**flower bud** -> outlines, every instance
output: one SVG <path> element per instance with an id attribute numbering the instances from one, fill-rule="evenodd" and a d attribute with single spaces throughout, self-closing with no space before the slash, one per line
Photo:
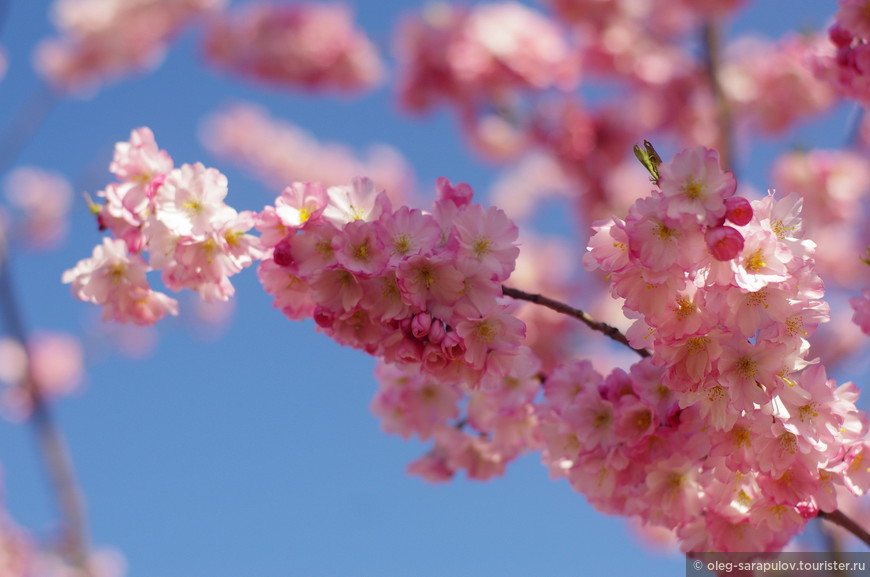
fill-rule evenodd
<path id="1" fill-rule="evenodd" d="M 319 327 L 328 328 L 333 325 L 335 317 L 334 313 L 328 309 L 321 306 L 317 306 L 312 315 L 315 322 Z"/>
<path id="2" fill-rule="evenodd" d="M 437 319 L 433 319 L 429 332 L 428 337 L 429 342 L 437 345 L 441 343 L 443 339 L 446 334 L 446 329 L 444 323 Z"/>
<path id="3" fill-rule="evenodd" d="M 708 229 L 705 235 L 705 241 L 710 251 L 714 258 L 720 261 L 727 261 L 732 259 L 742 252 L 744 245 L 744 238 L 737 230 L 729 226 L 719 226 Z"/>
<path id="4" fill-rule="evenodd" d="M 463 358 L 465 354 L 465 349 L 462 338 L 454 331 L 446 333 L 440 344 L 442 351 L 449 360 L 455 360 Z"/>
<path id="5" fill-rule="evenodd" d="M 291 252 L 290 237 L 284 237 L 274 248 L 272 257 L 276 264 L 283 267 L 291 266 L 294 262 L 294 260 Z"/>
<path id="6" fill-rule="evenodd" d="M 731 222 L 739 226 L 747 225 L 751 220 L 753 215 L 753 210 L 751 204 L 745 197 L 736 196 L 725 199 L 726 213 L 726 219 Z"/>
<path id="7" fill-rule="evenodd" d="M 421 340 L 429 334 L 432 324 L 432 318 L 430 314 L 423 312 L 414 316 L 411 322 L 411 332 L 413 336 Z"/>

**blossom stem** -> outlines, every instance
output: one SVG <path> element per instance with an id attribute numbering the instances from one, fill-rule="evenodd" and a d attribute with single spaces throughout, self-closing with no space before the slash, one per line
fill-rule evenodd
<path id="1" fill-rule="evenodd" d="M 841 527 L 849 532 L 859 539 L 870 548 L 870 533 L 849 517 L 839 510 L 835 510 L 830 513 L 819 511 L 818 517 Z"/>
<path id="2" fill-rule="evenodd" d="M 0 304 L 10 334 L 20 345 L 25 353 L 25 376 L 21 385 L 28 394 L 31 405 L 30 422 L 36 435 L 40 453 L 61 515 L 64 534 L 62 540 L 65 557 L 86 577 L 94 577 L 89 564 L 89 540 L 83 502 L 67 447 L 50 406 L 33 376 L 27 344 L 27 333 L 14 290 L 10 272 L 9 260 L 4 236 L 0 230 Z"/>
<path id="3" fill-rule="evenodd" d="M 720 59 L 720 52 L 719 31 L 714 22 L 707 22 L 703 25 L 702 36 L 704 51 L 705 68 L 712 93 L 714 97 L 717 117 L 718 137 L 717 147 L 720 154 L 721 167 L 725 170 L 734 170 L 732 116 L 730 107 L 719 77 Z"/>
<path id="4" fill-rule="evenodd" d="M 600 332 L 631 349 L 642 357 L 648 357 L 652 354 L 647 349 L 637 349 L 631 346 L 625 336 L 616 328 L 603 322 L 597 321 L 586 312 L 539 294 L 528 293 L 518 289 L 502 286 L 503 295 L 519 300 L 523 300 L 546 307 L 559 313 L 564 314 L 581 321 L 593 330 Z"/>

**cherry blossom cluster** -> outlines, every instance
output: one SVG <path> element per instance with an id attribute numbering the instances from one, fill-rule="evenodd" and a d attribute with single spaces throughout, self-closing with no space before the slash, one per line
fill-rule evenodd
<path id="1" fill-rule="evenodd" d="M 0 207 L 0 226 L 6 225 L 6 236 L 31 248 L 42 249 L 54 248 L 63 241 L 68 228 L 67 219 L 73 196 L 71 184 L 59 174 L 34 167 L 19 167 L 8 174 L 4 180 L 5 195 L 13 214 L 7 215 L 4 207 Z"/>
<path id="2" fill-rule="evenodd" d="M 865 267 L 859 266 L 859 257 L 866 256 L 865 251 L 870 238 L 864 225 L 866 216 L 863 199 L 870 191 L 870 168 L 867 164 L 865 155 L 855 151 L 815 149 L 811 151 L 790 151 L 781 155 L 774 163 L 771 178 L 775 189 L 795 192 L 804 199 L 804 208 L 802 219 L 809 236 L 817 243 L 817 249 L 814 258 L 820 274 L 829 281 L 833 279 L 846 286 L 864 283 Z"/>
<path id="3" fill-rule="evenodd" d="M 769 133 L 780 133 L 803 121 L 830 109 L 835 101 L 836 93 L 831 85 L 816 78 L 808 62 L 825 47 L 828 41 L 822 34 L 806 34 L 786 36 L 776 41 L 751 37 L 740 39 L 729 47 L 720 75 L 720 82 L 737 118 L 760 132 Z M 764 54 L 765 58 L 759 58 L 758 54 Z"/>
<path id="4" fill-rule="evenodd" d="M 119 179 L 98 193 L 106 203 L 92 206 L 101 228 L 109 230 L 115 238 L 106 237 L 94 250 L 92 257 L 83 260 L 62 275 L 63 282 L 71 284 L 73 293 L 79 299 L 104 307 L 104 318 L 124 323 L 151 324 L 169 314 L 177 314 L 177 301 L 152 289 L 146 275 L 151 270 L 160 270 L 163 282 L 172 291 L 195 290 L 205 301 L 226 300 L 235 292 L 229 278 L 259 258 L 258 238 L 246 233 L 254 226 L 255 214 L 251 212 L 238 212 L 224 202 L 227 192 L 227 178 L 218 171 L 198 163 L 175 168 L 169 155 L 158 147 L 149 128 L 133 130 L 129 141 L 117 144 L 110 171 Z"/>
<path id="5" fill-rule="evenodd" d="M 325 187 L 317 183 L 294 183 L 257 216 L 263 249 L 269 251 L 258 269 L 265 290 L 275 297 L 275 306 L 292 320 L 312 316 L 320 329 L 340 344 L 357 348 L 393 364 L 410 365 L 423 374 L 441 381 L 476 387 L 485 376 L 503 376 L 518 356 L 525 327 L 501 301 L 501 284 L 510 274 L 519 251 L 515 243 L 519 231 L 501 210 L 472 203 L 472 189 L 463 183 L 453 187 L 445 178 L 438 181 L 438 198 L 431 213 L 403 206 L 394 210 L 385 192 L 377 190 L 369 179 L 355 179 L 350 185 Z"/>
<path id="6" fill-rule="evenodd" d="M 677 154 L 672 161 L 652 167 L 659 188 L 635 203 L 625 220 L 613 219 L 595 226 L 584 263 L 608 274 L 613 297 L 624 299 L 624 314 L 636 321 L 626 334 L 634 347 L 652 352 L 628 373 L 618 370 L 604 378 L 579 362 L 551 374 L 545 383 L 544 413 L 547 462 L 605 512 L 640 516 L 644 521 L 675 529 L 686 551 L 755 551 L 781 548 L 813 515 L 837 509 L 835 485 L 862 495 L 870 486 L 866 416 L 856 409 L 857 390 L 851 382 L 837 386 L 821 365 L 807 359 L 809 335 L 829 316 L 821 281 L 814 269 L 812 242 L 802 238 L 801 203 L 794 194 L 778 200 L 772 195 L 751 203 L 734 195 L 734 176 L 719 169 L 717 153 L 696 147 Z"/>
<path id="7" fill-rule="evenodd" d="M 224 0 L 56 0 L 52 10 L 52 17 L 61 34 L 61 38 L 45 40 L 38 45 L 35 55 L 36 68 L 58 89 L 76 91 L 92 88 L 104 80 L 116 77 L 134 70 L 147 69 L 159 63 L 169 41 L 187 24 L 223 7 Z"/>
<path id="8" fill-rule="evenodd" d="M 468 7 L 438 3 L 428 6 L 421 17 L 406 19 L 399 32 L 396 53 L 403 63 L 400 90 L 402 101 L 410 110 L 423 111 L 442 101 L 449 101 L 467 114 L 483 101 L 499 101 L 521 90 L 542 90 L 550 88 L 572 88 L 577 81 L 578 61 L 557 25 L 542 15 L 516 2 L 498 2 Z"/>
<path id="9" fill-rule="evenodd" d="M 239 10 L 226 13 L 212 22 L 207 36 L 205 48 L 208 59 L 219 68 L 251 79 L 281 86 L 289 86 L 315 90 L 337 90 L 355 92 L 373 88 L 383 79 L 384 70 L 376 48 L 363 32 L 355 27 L 350 9 L 345 4 L 281 4 L 253 3 Z"/>
<path id="10" fill-rule="evenodd" d="M 841 0 L 839 4 L 840 8 L 835 17 L 835 22 L 829 30 L 830 45 L 827 49 L 819 51 L 813 58 L 811 62 L 814 71 L 818 77 L 828 82 L 844 96 L 857 100 L 865 105 L 870 103 L 870 43 L 870 17 L 867 0 Z"/>
<path id="11" fill-rule="evenodd" d="M 374 373 L 380 385 L 372 404 L 372 411 L 381 418 L 384 430 L 389 433 L 433 441 L 432 449 L 409 465 L 408 471 L 431 482 L 449 481 L 458 472 L 463 470 L 469 479 L 486 480 L 504 474 L 507 465 L 521 455 L 537 447 L 536 434 L 538 421 L 533 402 L 540 389 L 539 360 L 524 347 L 516 355 L 506 373 L 487 374 L 474 390 L 458 382 L 439 380 L 421 372 L 412 364 L 379 364 Z"/>
<path id="12" fill-rule="evenodd" d="M 260 107 L 245 103 L 236 103 L 214 113 L 206 119 L 200 139 L 206 149 L 225 160 L 243 166 L 269 186 L 279 190 L 291 182 L 300 181 L 320 182 L 328 186 L 348 183 L 356 175 L 367 175 L 378 188 L 388 190 L 393 203 L 402 200 L 413 187 L 413 172 L 405 158 L 396 148 L 383 144 L 372 144 L 364 155 L 356 155 L 347 146 L 334 142 L 322 142 L 300 127 L 271 115 Z"/>

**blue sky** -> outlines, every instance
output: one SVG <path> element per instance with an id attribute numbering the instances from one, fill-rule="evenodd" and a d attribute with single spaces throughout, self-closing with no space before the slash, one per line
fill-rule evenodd
<path id="1" fill-rule="evenodd" d="M 597 515 L 566 483 L 551 481 L 535 455 L 518 461 L 504 478 L 485 483 L 460 480 L 435 487 L 405 474 L 405 468 L 425 447 L 384 434 L 367 407 L 375 390 L 371 359 L 316 334 L 311 322 L 291 323 L 274 310 L 250 269 L 237 278 L 237 314 L 227 337 L 217 341 L 201 340 L 183 319 L 164 322 L 154 354 L 143 360 L 93 353 L 84 394 L 62 401 L 57 408 L 85 494 L 94 544 L 118 548 L 128 560 L 130 577 L 236 577 L 241 575 L 319 577 L 502 577 L 614 575 L 670 576 L 683 574 L 683 558 L 651 553 L 626 531 L 624 520 Z M 496 168 L 478 162 L 462 143 L 452 118 L 443 110 L 419 120 L 398 112 L 389 86 L 359 99 L 321 98 L 240 85 L 201 66 L 194 34 L 179 39 L 160 70 L 106 87 L 92 99 L 59 101 L 23 152 L 18 162 L 63 172 L 82 190 L 93 192 L 110 180 L 107 170 L 112 145 L 138 126 L 149 125 L 177 163 L 202 161 L 225 172 L 231 180 L 228 202 L 241 209 L 259 209 L 276 195 L 203 151 L 196 130 L 204 116 L 232 99 L 253 100 L 324 139 L 362 148 L 373 142 L 389 142 L 410 160 L 422 189 L 431 190 L 438 175 L 469 182 L 481 192 L 496 178 Z M 71 238 L 58 252 L 17 254 L 13 266 L 29 327 L 76 332 L 94 323 L 96 310 L 74 301 L 59 279 L 61 272 L 89 253 L 100 237 L 82 202 L 74 209 Z M 38 535 L 50 535 L 55 514 L 30 430 L 26 426 L 1 423 L 0 456 L 6 505 L 16 520 Z M 40 87 L 28 61 L 35 41 L 50 34 L 46 0 L 9 0 L 9 14 L 0 35 L 11 65 L 0 85 L 0 131 Z M 790 28 L 821 28 L 836 9 L 833 2 L 800 3 L 764 0 L 733 24 L 732 31 L 755 30 L 775 37 Z M 383 0 L 355 3 L 360 23 L 386 52 L 397 14 L 419 2 Z M 746 175 L 761 180 L 775 143 L 766 143 L 746 162 Z M 835 147 L 846 133 L 840 118 L 815 128 L 819 141 Z"/>

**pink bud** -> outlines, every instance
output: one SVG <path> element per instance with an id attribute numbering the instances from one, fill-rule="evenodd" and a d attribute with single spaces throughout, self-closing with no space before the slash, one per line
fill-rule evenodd
<path id="1" fill-rule="evenodd" d="M 753 215 L 753 210 L 750 203 L 746 198 L 739 196 L 734 196 L 725 200 L 726 212 L 726 219 L 739 226 L 747 225 L 751 220 Z"/>
<path id="2" fill-rule="evenodd" d="M 437 345 L 441 343 L 446 333 L 446 329 L 442 321 L 435 319 L 432 322 L 428 336 L 429 342 Z"/>
<path id="3" fill-rule="evenodd" d="M 796 509 L 802 518 L 808 520 L 816 517 L 819 513 L 819 507 L 814 504 L 810 502 L 805 501 L 796 505 Z"/>
<path id="4" fill-rule="evenodd" d="M 286 267 L 291 266 L 294 262 L 294 260 L 291 252 L 290 237 L 285 237 L 274 247 L 273 254 L 273 259 L 278 266 Z"/>
<path id="5" fill-rule="evenodd" d="M 447 358 L 451 360 L 456 360 L 464 357 L 465 351 L 461 337 L 456 332 L 452 331 L 447 333 L 441 342 L 441 348 Z"/>
<path id="6" fill-rule="evenodd" d="M 314 320 L 317 325 L 323 328 L 328 328 L 332 326 L 334 322 L 335 316 L 333 312 L 321 306 L 317 306 L 312 315 Z"/>
<path id="7" fill-rule="evenodd" d="M 449 201 L 458 207 L 463 207 L 467 205 L 471 202 L 473 195 L 473 191 L 467 183 L 459 183 L 454 187 L 446 177 L 439 177 L 436 181 L 436 188 L 439 200 Z"/>
<path id="8" fill-rule="evenodd" d="M 853 34 L 836 22 L 829 30 L 829 37 L 832 43 L 838 48 L 845 48 L 850 46 L 854 38 Z"/>
<path id="9" fill-rule="evenodd" d="M 429 334 L 432 324 L 432 318 L 430 314 L 423 312 L 414 316 L 411 322 L 411 332 L 415 338 L 421 339 L 425 337 Z"/>
<path id="10" fill-rule="evenodd" d="M 729 226 L 719 226 L 708 229 L 705 235 L 705 240 L 710 251 L 714 258 L 720 261 L 727 261 L 732 259 L 742 252 L 744 245 L 744 238 L 737 230 Z"/>

